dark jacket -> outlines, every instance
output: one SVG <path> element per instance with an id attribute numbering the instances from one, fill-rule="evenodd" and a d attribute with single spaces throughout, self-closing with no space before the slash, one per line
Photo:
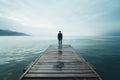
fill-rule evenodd
<path id="1" fill-rule="evenodd" d="M 58 37 L 57 35 L 58 39 L 58 40 L 62 40 L 63 36 L 62 37 L 62 33 L 58 33 Z"/>

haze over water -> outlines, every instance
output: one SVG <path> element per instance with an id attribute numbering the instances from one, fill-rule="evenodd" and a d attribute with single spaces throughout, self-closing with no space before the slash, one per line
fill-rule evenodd
<path id="1" fill-rule="evenodd" d="M 57 39 L 41 39 L 41 37 L 4 37 L 0 37 L 0 80 L 18 80 L 22 73 L 23 73 L 23 69 L 37 58 L 50 44 L 54 44 L 57 45 Z M 74 37 L 64 38 L 63 43 L 64 44 L 70 44 L 76 49 L 78 53 L 82 56 L 91 64 L 95 67 L 97 71 L 104 80 L 119 80 L 120 78 L 119 76 L 120 72 L 120 68 L 119 70 L 120 64 L 120 41 L 120 37 L 115 36 L 117 37 L 109 36 L 110 37 L 105 36 L 107 37 Z"/>

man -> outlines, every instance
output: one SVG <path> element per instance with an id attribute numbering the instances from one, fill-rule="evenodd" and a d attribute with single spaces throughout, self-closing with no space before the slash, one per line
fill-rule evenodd
<path id="1" fill-rule="evenodd" d="M 62 42 L 63 36 L 60 30 L 57 37 L 58 39 L 59 48 L 62 48 Z"/>

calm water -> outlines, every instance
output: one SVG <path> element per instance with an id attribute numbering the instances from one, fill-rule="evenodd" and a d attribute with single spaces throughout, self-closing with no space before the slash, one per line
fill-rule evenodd
<path id="1" fill-rule="evenodd" d="M 57 40 L 49 39 L 42 39 L 38 37 L 0 37 L 0 80 L 18 80 L 22 73 L 24 68 L 38 57 L 50 44 L 57 44 Z M 120 37 L 70 37 L 72 38 L 68 38 L 64 39 L 63 43 L 66 44 L 71 44 L 77 51 L 82 56 L 91 64 L 97 69 L 97 71 L 101 76 L 104 80 L 120 80 L 120 76 L 119 78 L 120 72 Z"/>

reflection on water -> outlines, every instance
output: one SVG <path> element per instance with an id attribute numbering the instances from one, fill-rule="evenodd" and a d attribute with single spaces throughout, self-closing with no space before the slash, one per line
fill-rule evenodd
<path id="1" fill-rule="evenodd" d="M 62 54 L 63 54 L 62 50 L 58 50 L 58 60 L 61 60 L 62 58 Z"/>
<path id="2" fill-rule="evenodd" d="M 60 61 L 58 61 L 62 59 L 62 55 L 63 53 L 62 49 L 58 49 L 58 58 L 57 62 L 53 65 L 53 69 L 56 70 L 57 70 L 61 71 L 64 66 L 64 62 Z"/>
<path id="3" fill-rule="evenodd" d="M 64 66 L 64 62 L 58 61 L 53 65 L 53 69 L 56 70 L 57 70 L 61 71 Z"/>

